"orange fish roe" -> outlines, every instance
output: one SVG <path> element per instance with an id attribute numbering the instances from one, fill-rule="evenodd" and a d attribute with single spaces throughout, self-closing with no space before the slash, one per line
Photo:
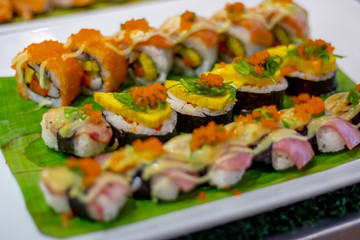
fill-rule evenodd
<path id="1" fill-rule="evenodd" d="M 226 67 L 226 63 L 222 61 L 217 65 L 217 69 L 225 68 Z"/>
<path id="2" fill-rule="evenodd" d="M 71 53 L 71 51 L 67 49 L 65 49 L 63 44 L 57 41 L 54 41 L 50 40 L 48 41 L 42 41 L 44 42 L 29 45 L 25 50 L 29 53 L 29 60 L 31 61 L 38 62 L 42 62 L 50 58 L 60 57 L 64 54 L 69 53 Z M 66 61 L 61 58 L 59 58 L 59 64 L 61 64 L 61 61 Z"/>
<path id="3" fill-rule="evenodd" d="M 355 88 L 355 92 L 356 91 L 360 92 L 360 84 L 357 84 Z"/>
<path id="4" fill-rule="evenodd" d="M 69 168 L 78 170 L 82 172 L 84 174 L 82 179 L 82 183 L 84 187 L 88 187 L 93 184 L 96 178 L 100 175 L 102 170 L 101 167 L 98 162 L 94 159 L 89 157 L 85 158 L 82 158 L 78 159 L 74 157 L 69 157 L 69 158 L 66 164 Z"/>
<path id="5" fill-rule="evenodd" d="M 227 138 L 227 133 L 223 125 L 217 125 L 214 121 L 210 121 L 207 126 L 201 126 L 200 128 L 194 129 L 192 136 L 192 139 L 190 147 L 192 151 L 194 151 L 198 149 L 205 144 L 214 144 L 220 142 L 224 142 Z"/>
<path id="6" fill-rule="evenodd" d="M 239 117 L 235 119 L 235 122 L 240 122 L 244 125 L 251 124 L 249 123 L 253 123 L 256 121 L 260 121 L 261 124 L 265 127 L 272 129 L 276 129 L 278 128 L 277 123 L 280 119 L 280 114 L 279 114 L 275 105 L 271 105 L 269 106 L 264 106 L 260 109 L 255 110 L 250 114 L 243 115 L 239 115 Z M 255 134 L 256 136 L 256 133 L 252 133 Z"/>
<path id="7" fill-rule="evenodd" d="M 133 87 L 130 90 L 130 94 L 132 98 L 137 105 L 145 106 L 148 105 L 152 108 L 156 108 L 158 103 L 163 102 L 164 102 L 167 96 L 167 88 L 159 83 L 161 82 L 157 82 L 152 85 L 145 86 Z"/>
<path id="8" fill-rule="evenodd" d="M 249 64 L 254 66 L 254 70 L 256 74 L 261 75 L 265 70 L 264 65 L 266 61 L 266 60 L 270 58 L 270 55 L 266 49 L 262 50 L 264 51 L 259 51 L 255 52 L 255 54 L 248 57 L 246 60 Z"/>
<path id="9" fill-rule="evenodd" d="M 234 58 L 233 59 L 232 63 L 234 64 L 238 61 L 242 60 L 243 58 L 243 56 L 238 56 Z"/>
<path id="10" fill-rule="evenodd" d="M 133 147 L 135 152 L 139 152 L 146 151 L 150 152 L 152 154 L 152 158 L 160 157 L 164 152 L 166 150 L 164 150 L 162 142 L 157 138 L 156 137 L 152 137 L 143 141 L 139 139 L 135 140 L 132 144 Z"/>
<path id="11" fill-rule="evenodd" d="M 233 188 L 232 193 L 234 196 L 238 196 L 241 195 L 241 192 L 238 191 L 238 189 L 234 189 Z"/>
<path id="12" fill-rule="evenodd" d="M 310 121 L 311 118 L 313 114 L 318 114 L 324 111 L 325 109 L 325 105 L 322 99 L 319 97 L 312 96 L 310 100 L 309 100 L 305 103 L 303 103 L 294 107 L 294 117 L 301 120 L 305 122 Z"/>
<path id="13" fill-rule="evenodd" d="M 60 214 L 60 217 L 64 226 L 67 226 L 69 222 L 74 216 L 73 212 L 70 210 L 69 212 L 62 214 Z"/>
<path id="14" fill-rule="evenodd" d="M 291 100 L 294 104 L 305 103 L 311 99 L 311 96 L 307 93 L 303 93 L 299 94 L 296 98 L 296 96 L 292 96 L 291 99 Z"/>
<path id="15" fill-rule="evenodd" d="M 262 125 L 267 128 L 273 129 L 274 130 L 278 128 L 278 127 L 275 121 L 270 119 L 261 118 L 261 120 L 260 120 Z"/>
<path id="16" fill-rule="evenodd" d="M 312 39 L 307 39 L 305 43 L 301 44 L 297 47 L 296 52 L 302 59 L 309 60 L 315 60 L 315 56 L 312 55 L 314 51 L 314 47 L 315 48 L 323 47 L 324 45 L 326 46 L 326 50 L 329 54 L 333 53 L 334 49 L 334 47 L 329 43 L 328 43 L 321 39 L 311 40 Z"/>
<path id="17" fill-rule="evenodd" d="M 244 4 L 240 3 L 241 2 L 237 2 L 232 4 L 228 3 L 227 2 L 225 9 L 227 13 L 230 20 L 231 21 L 236 24 L 238 22 L 241 20 L 242 14 L 245 8 Z"/>
<path id="18" fill-rule="evenodd" d="M 252 114 L 248 114 L 244 115 L 239 115 L 235 120 L 235 122 L 241 122 L 245 125 L 251 123 L 253 123 L 255 121 Z"/>
<path id="19" fill-rule="evenodd" d="M 198 196 L 198 200 L 202 202 L 206 200 L 206 193 L 204 191 L 200 191 Z"/>
<path id="20" fill-rule="evenodd" d="M 120 172 L 118 173 L 124 172 L 130 169 L 132 169 L 136 166 L 136 162 L 126 162 L 126 157 L 123 153 L 124 148 L 121 148 L 111 156 L 111 159 L 109 169 L 114 172 Z M 119 168 L 119 164 L 120 165 L 123 164 L 121 168 Z"/>
<path id="21" fill-rule="evenodd" d="M 131 45 L 132 43 L 131 32 L 135 30 L 146 32 L 150 30 L 151 28 L 148 23 L 145 19 L 132 19 L 122 24 L 121 28 L 125 31 L 124 34 L 122 41 L 123 44 Z"/>
<path id="22" fill-rule="evenodd" d="M 81 109 L 83 110 L 84 114 L 89 115 L 90 118 L 92 122 L 96 123 L 96 124 L 100 123 L 101 119 L 102 113 L 101 111 L 97 111 L 93 109 L 93 104 L 85 104 Z"/>
<path id="23" fill-rule="evenodd" d="M 197 79 L 197 83 L 205 83 L 206 87 L 214 86 L 215 87 L 219 87 L 223 86 L 224 78 L 219 75 L 214 74 L 210 73 L 206 74 L 202 73 L 200 76 L 200 79 Z"/>
<path id="24" fill-rule="evenodd" d="M 276 121 L 278 121 L 280 120 L 280 116 L 275 105 L 271 105 L 267 106 L 263 106 L 260 111 L 253 111 L 252 114 L 254 118 L 259 118 L 261 116 L 261 112 L 264 111 L 266 112 L 267 117 L 272 119 Z"/>
<path id="25" fill-rule="evenodd" d="M 181 16 L 181 18 L 179 30 L 180 32 L 185 31 L 190 29 L 195 21 L 196 17 L 196 14 L 194 12 L 186 11 Z"/>

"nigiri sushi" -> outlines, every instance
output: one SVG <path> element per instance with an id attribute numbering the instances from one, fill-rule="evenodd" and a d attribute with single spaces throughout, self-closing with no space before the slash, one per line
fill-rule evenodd
<path id="1" fill-rule="evenodd" d="M 53 108 L 43 115 L 43 118 L 41 122 L 42 130 L 42 137 L 46 145 L 54 150 L 73 154 L 80 157 L 93 156 L 104 152 L 106 148 L 109 144 L 113 134 L 110 124 L 105 121 L 101 114 L 101 111 L 95 111 L 91 104 L 89 105 L 85 105 L 81 108 L 75 107 L 67 107 Z"/>

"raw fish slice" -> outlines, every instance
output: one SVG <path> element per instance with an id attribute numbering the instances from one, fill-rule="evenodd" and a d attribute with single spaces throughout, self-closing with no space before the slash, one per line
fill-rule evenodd
<path id="1" fill-rule="evenodd" d="M 309 142 L 301 140 L 294 138 L 286 138 L 281 140 L 274 143 L 273 142 L 272 149 L 274 151 L 280 151 L 286 153 L 289 157 L 295 164 L 298 169 L 300 169 L 308 163 L 312 158 L 315 155 L 313 150 Z"/>

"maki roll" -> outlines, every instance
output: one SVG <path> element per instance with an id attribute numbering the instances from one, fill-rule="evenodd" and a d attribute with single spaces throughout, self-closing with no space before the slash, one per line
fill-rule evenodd
<path id="1" fill-rule="evenodd" d="M 12 67 L 16 72 L 17 88 L 20 95 L 25 99 L 29 99 L 37 103 L 48 106 L 57 107 L 69 105 L 81 92 L 80 83 L 83 76 L 83 72 L 80 67 L 77 61 L 73 58 L 63 59 L 62 55 L 71 53 L 71 51 L 65 49 L 62 43 L 55 41 L 46 41 L 39 43 L 31 44 L 16 56 L 12 61 Z"/>
<path id="2" fill-rule="evenodd" d="M 258 6 L 252 10 L 260 14 L 265 17 L 269 29 L 271 29 L 275 39 L 274 44 L 287 45 L 296 42 L 296 38 L 303 39 L 307 39 L 309 35 L 310 30 L 308 20 L 308 14 L 306 10 L 291 0 L 284 1 L 282 0 L 265 0 Z"/>
<path id="3" fill-rule="evenodd" d="M 34 16 L 34 14 L 37 14 L 51 11 L 52 9 L 52 0 L 13 0 L 9 1 L 11 2 L 14 12 L 21 17 L 26 20 L 31 20 Z"/>
<path id="4" fill-rule="evenodd" d="M 75 53 L 73 54 L 69 54 L 68 57 L 75 57 L 84 72 L 81 82 L 83 91 L 86 94 L 92 95 L 92 93 L 96 91 L 107 92 L 112 92 L 117 90 L 122 82 L 125 80 L 127 69 L 127 63 L 124 56 L 119 54 L 115 47 L 111 44 L 110 40 L 106 40 L 104 36 L 98 30 L 90 29 L 82 29 L 78 33 L 73 34 L 69 37 L 65 46 Z"/>
<path id="5" fill-rule="evenodd" d="M 360 106 L 359 102 L 360 92 L 360 83 L 356 88 L 348 92 L 344 92 L 331 95 L 325 101 L 325 107 L 327 115 L 334 115 L 340 118 L 350 122 L 358 127 L 360 122 Z"/>
<path id="6" fill-rule="evenodd" d="M 164 82 L 172 66 L 172 43 L 168 36 L 160 31 L 150 26 L 145 19 L 133 19 L 122 24 L 120 30 L 114 34 L 113 39 L 120 49 L 121 53 L 123 53 L 129 63 L 128 72 L 127 76 L 129 81 L 145 85 L 156 82 Z"/>
<path id="7" fill-rule="evenodd" d="M 46 201 L 50 207 L 60 214 L 64 214 L 71 211 L 74 215 L 96 221 L 103 221 L 107 222 L 116 218 L 119 212 L 124 205 L 130 192 L 130 186 L 124 177 L 108 172 L 102 171 L 101 167 L 97 161 L 91 158 L 75 159 L 77 158 L 69 158 L 65 167 L 45 168 L 40 175 L 40 186 Z"/>
<path id="8" fill-rule="evenodd" d="M 295 165 L 299 170 L 303 167 L 312 159 L 315 154 L 311 146 L 306 137 L 301 135 L 294 130 L 285 128 L 281 128 L 273 131 L 268 135 L 260 142 L 257 145 L 254 149 L 255 156 L 254 161 L 264 162 L 269 165 L 271 165 L 277 171 L 286 169 L 291 167 Z"/>
<path id="9" fill-rule="evenodd" d="M 6 22 L 11 20 L 13 16 L 12 9 L 12 1 L 8 0 L 1 0 L 0 3 L 0 23 Z"/>
<path id="10" fill-rule="evenodd" d="M 229 136 L 223 125 L 218 125 L 211 121 L 209 124 L 194 130 L 192 134 L 179 135 L 167 142 L 164 146 L 165 150 L 175 156 L 186 158 L 198 167 L 199 174 L 201 174 L 202 182 L 207 182 L 212 186 L 222 189 L 234 185 L 240 181 L 245 171 L 251 164 L 254 156 L 251 149 L 245 146 L 236 140 L 232 140 L 227 137 Z"/>
<path id="11" fill-rule="evenodd" d="M 185 159 L 177 158 L 166 153 L 161 142 L 157 138 L 153 137 L 143 141 L 139 139 L 133 142 L 131 146 L 127 145 L 113 153 L 98 157 L 102 163 L 102 167 L 110 171 L 122 174 L 126 176 L 131 184 L 132 191 L 135 198 L 146 199 L 151 199 L 155 202 L 159 200 L 166 201 L 176 200 L 181 192 L 188 192 L 195 188 L 199 182 L 199 178 L 196 172 L 197 168 Z"/>
<path id="12" fill-rule="evenodd" d="M 51 0 L 53 6 L 64 8 L 79 7 L 84 7 L 92 4 L 95 0 Z"/>
<path id="13" fill-rule="evenodd" d="M 282 62 L 282 58 L 278 55 L 270 56 L 267 50 L 263 50 L 252 55 L 247 58 L 239 57 L 234 59 L 232 64 L 225 64 L 223 63 L 217 64 L 211 72 L 222 76 L 226 82 L 231 82 L 237 91 L 236 95 L 237 101 L 234 108 L 234 114 L 242 114 L 251 113 L 252 109 L 260 108 L 264 105 L 275 105 L 279 108 L 281 108 L 285 94 L 285 91 L 288 86 L 288 83 L 285 78 L 281 77 L 279 68 Z"/>
<path id="14" fill-rule="evenodd" d="M 168 88 L 168 101 L 173 109 L 178 113 L 178 118 L 177 131 L 182 132 L 191 133 L 194 129 L 213 121 L 219 124 L 226 124 L 233 121 L 233 116 L 232 110 L 234 106 L 236 91 L 229 83 L 225 83 L 223 77 L 210 73 L 205 74 L 201 74 L 199 79 L 180 79 L 179 81 L 167 80 L 164 85 Z"/>
<path id="15" fill-rule="evenodd" d="M 301 93 L 307 93 L 317 96 L 330 93 L 336 90 L 337 86 L 336 73 L 337 68 L 336 61 L 336 57 L 340 57 L 333 54 L 334 48 L 331 44 L 320 39 L 314 40 L 308 39 L 300 44 L 289 49 L 281 67 L 282 75 L 284 75 L 290 84 L 286 92 L 290 95 L 298 95 Z"/>
<path id="16" fill-rule="evenodd" d="M 67 107 L 53 108 L 43 115 L 43 118 L 41 122 L 42 130 L 42 137 L 46 145 L 54 150 L 72 154 L 82 157 L 96 155 L 105 151 L 106 147 L 108 146 L 113 134 L 111 127 L 104 119 L 101 115 L 101 111 L 94 111 L 91 104 L 82 106 L 82 108 L 72 107 Z"/>
<path id="17" fill-rule="evenodd" d="M 218 43 L 218 34 L 215 27 L 211 23 L 209 19 L 199 16 L 192 12 L 186 11 L 181 15 L 174 16 L 169 18 L 161 25 L 160 30 L 171 37 L 174 43 L 173 51 L 174 57 L 174 62 L 173 71 L 179 74 L 183 74 L 191 76 L 198 76 L 202 73 L 209 71 L 217 59 Z"/>
<path id="18" fill-rule="evenodd" d="M 167 89 L 158 82 L 151 85 L 134 87 L 119 93 L 107 93 L 95 92 L 94 97 L 95 101 L 103 107 L 103 116 L 111 125 L 115 135 L 119 137 L 118 142 L 120 147 L 124 143 L 131 143 L 138 138 L 145 139 L 155 135 L 164 142 L 176 134 L 175 128 L 177 121 L 177 113 L 171 109 L 170 104 L 166 102 L 167 94 Z"/>
<path id="19" fill-rule="evenodd" d="M 245 9 L 245 5 L 240 2 L 233 3 L 227 3 L 225 8 L 213 15 L 211 19 L 219 31 L 220 32 L 219 41 L 219 54 L 220 60 L 224 61 L 227 63 L 231 63 L 233 58 L 240 56 L 249 56 L 260 50 L 267 48 L 273 45 L 273 41 L 274 39 L 272 33 L 266 24 L 266 20 L 263 16 L 256 12 L 251 10 Z"/>

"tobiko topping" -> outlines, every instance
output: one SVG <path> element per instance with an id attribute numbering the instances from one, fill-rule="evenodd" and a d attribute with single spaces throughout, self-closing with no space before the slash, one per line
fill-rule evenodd
<path id="1" fill-rule="evenodd" d="M 217 125 L 214 121 L 210 121 L 207 126 L 201 126 L 200 128 L 194 129 L 192 137 L 191 145 L 190 147 L 192 151 L 194 151 L 202 147 L 203 145 L 208 144 L 210 145 L 223 142 L 227 139 L 227 133 L 223 125 Z"/>

